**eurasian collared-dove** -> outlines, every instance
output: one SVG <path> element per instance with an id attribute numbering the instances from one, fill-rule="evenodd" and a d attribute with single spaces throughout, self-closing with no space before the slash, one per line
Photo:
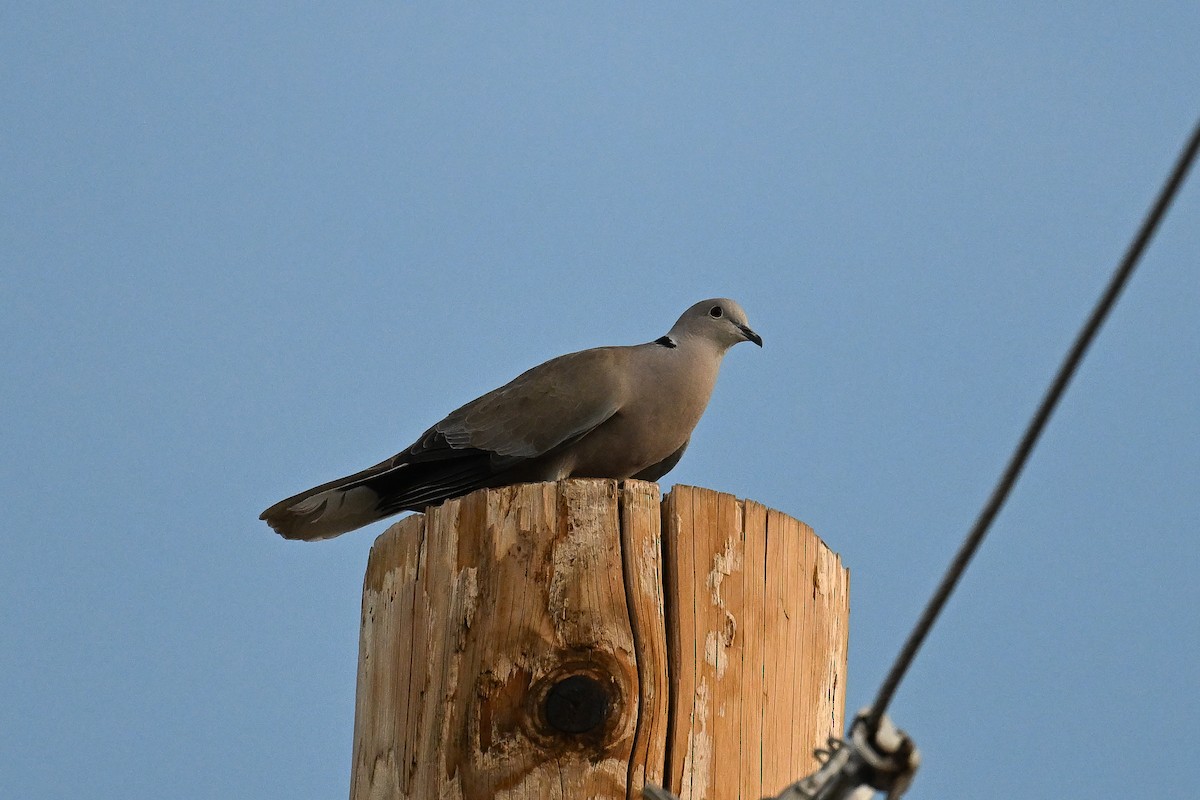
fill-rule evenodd
<path id="1" fill-rule="evenodd" d="M 678 463 L 710 398 L 724 353 L 734 344 L 748 340 L 762 347 L 762 338 L 749 327 L 743 309 L 733 300 L 718 298 L 696 303 L 679 318 L 668 334 L 648 344 L 596 348 L 560 356 L 527 371 L 505 385 L 457 409 L 427 431 L 411 447 L 364 471 L 317 486 L 269 507 L 260 517 L 285 538 L 309 540 L 331 538 L 404 510 L 418 511 L 480 488 L 574 477 L 658 480 Z"/>

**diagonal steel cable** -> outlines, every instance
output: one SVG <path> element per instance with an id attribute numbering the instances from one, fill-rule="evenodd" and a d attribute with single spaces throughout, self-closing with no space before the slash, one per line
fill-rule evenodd
<path id="1" fill-rule="evenodd" d="M 982 542 L 1020 475 L 1035 445 L 1088 349 L 1128 281 L 1192 165 L 1200 146 L 1200 123 L 1197 123 L 1158 196 L 1092 312 L 1079 332 L 987 502 L 964 540 L 881 686 L 866 721 L 867 730 L 874 734 L 898 687 L 943 608 Z"/>

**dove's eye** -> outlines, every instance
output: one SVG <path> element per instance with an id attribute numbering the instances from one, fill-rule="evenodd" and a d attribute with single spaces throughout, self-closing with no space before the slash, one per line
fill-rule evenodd
<path id="1" fill-rule="evenodd" d="M 712 307 L 709 311 L 709 314 L 712 318 L 717 319 L 721 318 L 723 315 L 723 310 L 720 305 Z"/>

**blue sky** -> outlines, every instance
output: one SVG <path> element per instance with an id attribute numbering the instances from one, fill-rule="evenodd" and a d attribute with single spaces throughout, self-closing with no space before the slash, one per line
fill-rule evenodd
<path id="1" fill-rule="evenodd" d="M 1067 345 L 1127 243 L 1200 109 L 1200 5 L 1181 2 L 918 4 L 347 5 L 10 3 L 0 15 L 0 333 L 3 537 L 0 578 L 0 797 L 326 798 L 347 792 L 361 580 L 369 546 L 384 524 L 316 546 L 280 540 L 256 516 L 278 498 L 389 456 L 450 409 L 562 351 L 657 338 L 692 301 L 723 294 L 740 300 L 767 346 L 733 350 L 685 460 L 665 481 L 698 484 L 766 502 L 812 524 L 853 570 L 849 707 L 866 705 L 1006 459 Z M 1194 792 L 1192 731 L 1200 708 L 1200 537 L 1200 187 L 1185 189 L 892 709 L 926 754 L 912 797 L 1184 796 Z"/>

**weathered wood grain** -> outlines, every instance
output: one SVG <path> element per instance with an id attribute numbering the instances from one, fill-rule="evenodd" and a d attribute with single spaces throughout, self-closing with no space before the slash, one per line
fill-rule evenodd
<path id="1" fill-rule="evenodd" d="M 811 769 L 810 751 L 842 726 L 846 645 L 847 576 L 838 559 L 802 524 L 751 501 L 692 487 L 677 487 L 661 505 L 658 485 L 635 481 L 574 480 L 480 491 L 401 521 L 380 536 L 371 552 L 364 584 L 351 800 L 541 798 L 639 798 L 644 781 L 664 784 L 688 798 L 755 798 L 779 788 Z"/>
<path id="2" fill-rule="evenodd" d="M 706 489 L 677 485 L 663 503 L 671 705 L 667 773 L 670 786 L 683 800 L 753 798 L 774 793 L 816 768 L 813 750 L 824 745 L 827 736 L 842 734 L 849 574 L 809 527 L 779 512 Z"/>

